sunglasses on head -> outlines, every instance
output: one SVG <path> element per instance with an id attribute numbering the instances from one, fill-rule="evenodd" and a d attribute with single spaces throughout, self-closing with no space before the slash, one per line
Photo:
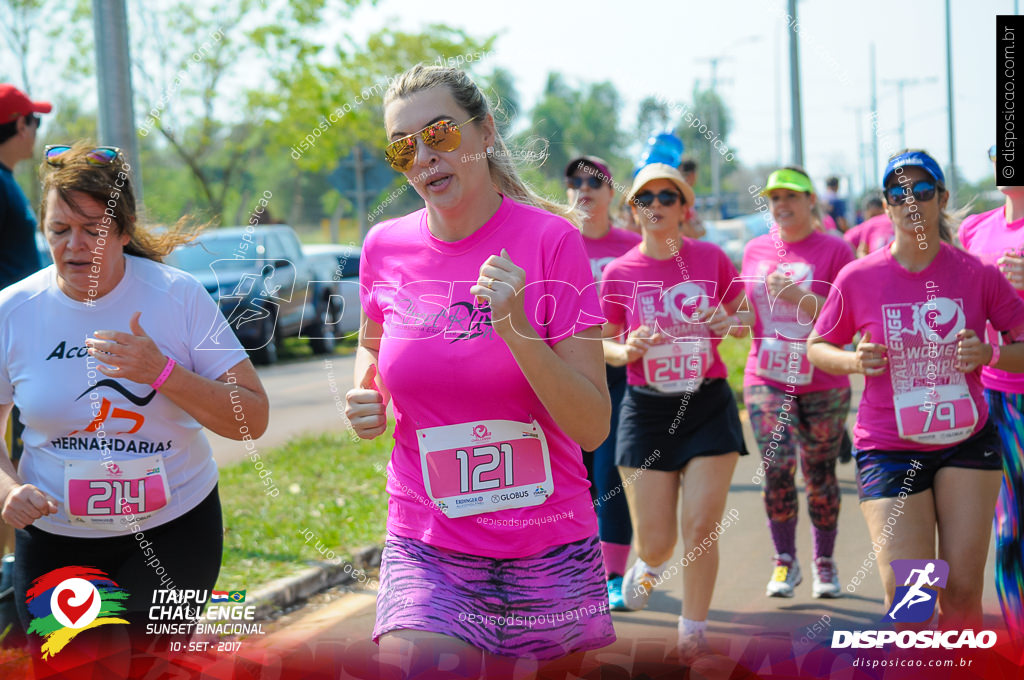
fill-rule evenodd
<path id="1" fill-rule="evenodd" d="M 988 154 L 989 160 L 995 162 L 997 155 L 997 148 L 994 143 L 988 150 Z"/>
<path id="2" fill-rule="evenodd" d="M 89 164 L 96 166 L 103 166 L 112 164 L 119 156 L 121 151 L 118 147 L 103 146 L 90 149 L 86 155 L 86 159 Z M 62 157 L 73 148 L 69 145 L 48 145 L 45 149 L 44 157 L 47 164 L 56 167 L 61 167 L 63 163 Z"/>
<path id="3" fill-rule="evenodd" d="M 673 206 L 679 200 L 685 205 L 685 200 L 679 193 L 669 190 L 663 190 L 656 193 L 649 191 L 645 191 L 635 195 L 635 200 L 639 206 L 646 208 L 651 206 L 656 198 L 661 205 L 668 207 Z"/>
<path id="4" fill-rule="evenodd" d="M 598 189 L 604 184 L 603 180 L 595 176 L 591 175 L 586 177 L 574 176 L 568 177 L 566 181 L 569 188 L 576 189 L 580 189 L 585 182 L 591 189 Z"/>
<path id="5" fill-rule="evenodd" d="M 443 152 L 455 151 L 461 143 L 461 132 L 460 127 L 478 118 L 475 116 L 458 125 L 450 120 L 442 120 L 429 124 L 421 130 L 396 140 L 388 145 L 385 150 L 385 157 L 391 168 L 399 172 L 407 172 L 415 162 L 416 150 L 416 140 L 417 135 L 422 139 L 423 143 L 432 149 Z"/>
<path id="6" fill-rule="evenodd" d="M 937 185 L 932 181 L 924 180 L 914 183 L 911 187 L 911 192 L 915 201 L 922 202 L 930 201 L 936 195 Z M 899 185 L 895 185 L 886 188 L 884 193 L 887 203 L 891 206 L 898 206 L 909 201 L 909 196 L 903 187 Z"/>

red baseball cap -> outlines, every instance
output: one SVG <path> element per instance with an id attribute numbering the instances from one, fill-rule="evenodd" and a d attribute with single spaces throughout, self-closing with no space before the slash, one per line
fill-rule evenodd
<path id="1" fill-rule="evenodd" d="M 13 121 L 20 117 L 33 113 L 51 113 L 52 105 L 48 102 L 35 102 L 31 100 L 22 92 L 9 83 L 0 84 L 0 124 L 5 124 Z"/>

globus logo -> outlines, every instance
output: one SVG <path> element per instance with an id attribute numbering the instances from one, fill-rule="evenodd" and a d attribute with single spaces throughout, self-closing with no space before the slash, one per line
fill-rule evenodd
<path id="1" fill-rule="evenodd" d="M 493 494 L 491 498 L 491 502 L 497 502 L 528 497 L 529 495 L 528 491 L 522 490 L 524 491 L 518 491 L 500 494 Z"/>

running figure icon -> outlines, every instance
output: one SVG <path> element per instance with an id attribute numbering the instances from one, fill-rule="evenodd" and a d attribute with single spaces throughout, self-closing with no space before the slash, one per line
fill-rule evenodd
<path id="1" fill-rule="evenodd" d="M 896 621 L 896 612 L 905 605 L 908 609 L 917 604 L 932 600 L 933 596 L 923 591 L 923 586 L 935 586 L 940 580 L 939 575 L 932 579 L 928 578 L 935 570 L 934 562 L 929 562 L 924 568 L 911 570 L 904 584 L 906 586 L 910 586 L 902 600 L 889 612 L 889 617 Z M 910 585 L 916 574 L 918 574 L 916 583 Z"/>
<path id="2" fill-rule="evenodd" d="M 270 287 L 269 283 L 275 272 L 274 266 L 270 264 L 265 264 L 259 274 L 244 274 L 230 295 L 222 296 L 226 298 L 237 297 L 240 301 L 224 322 L 220 326 L 209 338 L 214 344 L 220 344 L 219 338 L 224 331 L 229 328 L 237 329 L 246 323 L 253 323 L 272 316 L 272 310 L 268 309 L 266 304 L 275 309 L 279 306 L 268 298 L 274 298 L 281 289 L 281 284 Z M 259 281 L 263 281 L 263 288 L 256 297 L 251 297 L 253 290 Z"/>

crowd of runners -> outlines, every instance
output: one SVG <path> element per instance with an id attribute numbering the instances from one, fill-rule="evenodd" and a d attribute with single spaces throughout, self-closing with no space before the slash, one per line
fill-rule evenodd
<path id="1" fill-rule="evenodd" d="M 567 202 L 559 205 L 537 195 L 517 174 L 482 91 L 460 70 L 418 66 L 399 77 L 384 98 L 388 161 L 424 199 L 425 209 L 375 227 L 365 241 L 361 265 L 364 322 L 348 416 L 361 437 L 383 434 L 390 402 L 397 420 L 389 478 L 390 504 L 374 638 L 395 665 L 450 652 L 467 672 L 481 660 L 526 657 L 543 660 L 606 645 L 614 636 L 608 610 L 643 610 L 678 541 L 701 558 L 684 560 L 678 655 L 685 664 L 710 651 L 705 632 L 718 568 L 718 546 L 705 538 L 720 529 L 737 457 L 760 455 L 765 512 L 774 554 L 765 560 L 766 597 L 792 597 L 804 578 L 795 544 L 799 512 L 796 468 L 803 474 L 814 552 L 807 557 L 814 598 L 841 598 L 835 551 L 840 501 L 836 470 L 851 406 L 850 374 L 865 376 L 852 437 L 861 510 L 883 565 L 894 559 L 944 559 L 950 567 L 934 627 L 979 628 L 987 546 L 996 517 L 998 591 L 1010 635 L 1021 634 L 1021 444 L 1024 383 L 1024 261 L 1017 233 L 1024 222 L 1024 201 L 1008 187 L 1006 207 L 966 220 L 949 210 L 943 168 L 925 151 L 905 149 L 888 160 L 879 197 L 865 202 L 865 220 L 854 228 L 832 218 L 804 169 L 789 166 L 770 173 L 759 196 L 773 219 L 769 233 L 748 241 L 739 273 L 719 246 L 700 240 L 693 188 L 674 164 L 648 163 L 622 184 L 598 156 L 579 156 L 565 167 Z M 742 395 L 758 450 L 748 452 L 719 346 L 725 336 L 752 336 Z M 592 615 L 521 629 L 487 623 L 593 606 Z M 551 523 L 541 532 L 503 528 L 569 510 L 573 520 Z M 490 315 L 490 324 L 470 334 L 459 325 L 460 307 Z M 403 495 L 396 480 L 420 490 L 435 503 L 432 512 Z M 891 568 L 880 570 L 888 609 L 896 591 Z M 518 522 L 482 524 L 472 519 L 484 513 Z M 630 219 L 613 221 L 613 204 L 621 198 Z"/>
<path id="2" fill-rule="evenodd" d="M 382 662 L 405 669 L 446 656 L 466 678 L 524 657 L 542 661 L 609 645 L 615 638 L 610 611 L 644 609 L 681 537 L 685 553 L 678 653 L 685 664 L 711 652 L 705 633 L 718 569 L 718 536 L 738 456 L 757 455 L 772 555 L 765 555 L 765 597 L 793 597 L 805 574 L 796 549 L 799 465 L 804 481 L 814 554 L 805 557 L 814 598 L 841 598 L 835 550 L 841 500 L 836 472 L 851 404 L 850 374 L 865 376 L 852 437 L 861 510 L 883 566 L 895 559 L 943 559 L 950 567 L 933 626 L 979 628 L 986 554 L 995 519 L 998 593 L 1010 636 L 1021 637 L 1024 374 L 1024 191 L 1006 186 L 1006 206 L 967 218 L 949 210 L 944 171 L 926 151 L 904 150 L 887 161 L 880 198 L 864 205 L 870 218 L 841 234 L 846 221 L 831 219 L 805 170 L 788 166 L 771 172 L 758 196 L 773 218 L 770 231 L 747 242 L 739 272 L 720 247 L 703 240 L 693 187 L 676 164 L 650 163 L 620 184 L 602 158 L 580 155 L 565 166 L 566 202 L 542 198 L 521 178 L 481 89 L 460 69 L 420 64 L 395 79 L 385 96 L 386 159 L 424 199 L 424 209 L 374 226 L 363 245 L 360 271 L 363 320 L 347 414 L 355 433 L 368 440 L 386 433 L 389 404 L 397 421 L 386 483 L 390 497 L 375 629 Z M 167 586 L 143 561 L 139 535 L 150 541 L 181 589 L 212 589 L 222 553 L 217 474 L 201 427 L 244 441 L 266 429 L 268 399 L 240 345 L 218 352 L 199 352 L 220 313 L 198 282 L 158 262 L 181 239 L 148 233 L 138 225 L 127 165 L 117 149 L 79 144 L 47 149 L 40 220 L 56 264 L 0 293 L 0 415 L 20 408 L 26 451 L 18 469 L 0 455 L 3 520 L 18 529 L 16 588 L 24 623 L 26 594 L 40 574 L 85 558 L 130 588 L 123 616 L 137 627 L 153 590 Z M 749 451 L 719 345 L 751 335 L 742 394 L 757 450 Z M 892 569 L 881 568 L 887 609 L 896 595 Z M 135 535 L 113 535 L 119 515 L 132 515 Z M 144 459 L 109 444 L 125 433 Z M 610 215 L 621 197 L 631 218 L 620 225 Z M 68 362 L 80 359 L 82 376 L 66 379 Z"/>

